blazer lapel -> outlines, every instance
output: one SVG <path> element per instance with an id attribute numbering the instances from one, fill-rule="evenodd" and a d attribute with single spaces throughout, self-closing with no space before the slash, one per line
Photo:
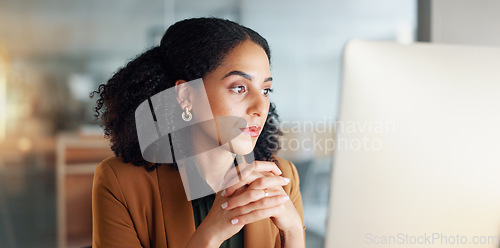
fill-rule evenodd
<path id="1" fill-rule="evenodd" d="M 167 245 L 170 248 L 184 248 L 195 231 L 195 225 L 192 204 L 187 199 L 184 186 L 178 170 L 175 170 L 167 166 L 160 166 L 157 168 L 158 174 L 158 182 L 161 198 L 165 233 L 168 242 Z M 277 233 L 271 220 L 269 218 L 245 225 L 244 230 L 244 248 L 251 248 L 274 247 L 275 240 Z"/>
<path id="2" fill-rule="evenodd" d="M 158 182 L 162 205 L 163 217 L 165 229 L 165 234 L 167 238 L 167 244 L 169 248 L 184 248 L 195 231 L 195 224 L 193 214 L 192 204 L 187 199 L 183 184 L 180 176 L 179 171 L 171 168 L 168 166 L 160 166 L 157 168 L 158 172 Z"/>

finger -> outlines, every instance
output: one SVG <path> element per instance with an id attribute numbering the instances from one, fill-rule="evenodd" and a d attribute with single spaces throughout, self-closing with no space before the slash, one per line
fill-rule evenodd
<path id="1" fill-rule="evenodd" d="M 238 177 L 239 174 L 243 173 L 243 171 L 248 170 L 253 170 L 254 166 L 253 164 L 241 163 L 240 163 L 235 166 L 232 166 L 231 168 L 226 174 L 224 178 L 226 181 L 229 177 L 229 179 L 236 177 Z"/>
<path id="2" fill-rule="evenodd" d="M 235 217 L 231 219 L 231 224 L 245 225 L 257 221 L 271 217 L 275 216 L 284 210 L 284 203 L 289 200 L 288 196 L 276 196 L 272 198 L 274 199 L 269 198 L 263 199 L 259 201 L 237 209 L 242 212 Z"/>
<path id="3" fill-rule="evenodd" d="M 241 187 L 236 190 L 232 195 L 232 197 L 238 196 L 239 195 L 245 192 L 248 187 L 248 185 L 245 185 Z"/>
<path id="4" fill-rule="evenodd" d="M 254 166 L 245 165 L 243 166 L 239 165 L 239 166 L 231 168 L 226 174 L 224 177 L 223 186 L 223 188 L 227 188 L 236 184 L 253 173 Z"/>
<path id="5" fill-rule="evenodd" d="M 281 170 L 278 167 L 274 162 L 266 161 L 255 161 L 254 164 L 254 169 L 255 171 L 264 172 L 271 172 L 275 175 L 277 175 L 277 176 L 282 174 Z"/>
<path id="6" fill-rule="evenodd" d="M 247 177 L 243 180 L 228 188 L 223 191 L 223 195 L 226 197 L 230 197 L 235 193 L 233 192 L 240 188 L 244 185 L 250 185 L 250 188 L 255 189 L 265 189 L 274 187 L 287 185 L 290 181 L 290 179 L 284 177 L 278 176 L 274 176 L 274 174 L 264 175 L 261 173 L 255 173 L 252 175 Z"/>
<path id="7" fill-rule="evenodd" d="M 254 171 L 261 172 L 269 172 L 275 175 L 281 175 L 282 173 L 275 163 L 267 161 L 255 161 L 251 164 L 247 164 L 243 163 L 237 166 L 228 171 L 224 177 L 227 187 L 232 186 L 231 181 L 234 184 L 235 179 L 241 180 L 245 178 L 250 173 Z"/>
<path id="8" fill-rule="evenodd" d="M 230 209 L 245 205 L 251 202 L 257 201 L 266 196 L 266 191 L 268 196 L 272 196 L 277 195 L 283 193 L 283 188 L 281 187 L 287 184 L 291 181 L 287 178 L 279 176 L 269 176 L 267 177 L 262 177 L 255 180 L 248 186 L 248 190 L 240 194 L 236 193 L 227 201 L 229 203 L 224 206 L 229 207 L 226 209 Z M 273 188 L 278 188 L 278 191 L 271 189 Z M 242 186 L 238 191 L 243 188 Z"/>
<path id="9" fill-rule="evenodd" d="M 249 189 L 244 192 L 238 195 L 235 194 L 234 196 L 229 199 L 226 203 L 222 205 L 223 209 L 230 210 L 239 207 L 244 206 L 250 203 L 258 201 L 264 198 L 270 198 L 278 195 L 282 195 L 283 196 L 287 194 L 282 191 L 276 190 L 267 190 L 265 191 L 261 189 Z"/>
<path id="10" fill-rule="evenodd" d="M 290 181 L 290 179 L 285 177 L 277 176 L 263 176 L 263 177 L 256 179 L 252 182 L 249 184 L 249 188 L 254 189 L 265 189 L 274 187 L 287 185 Z"/>
<path id="11" fill-rule="evenodd" d="M 260 178 L 265 176 L 258 172 L 253 172 L 242 180 L 229 187 L 227 187 L 224 191 L 223 189 L 222 195 L 226 197 L 231 197 L 237 189 L 241 188 L 243 186 L 248 185 L 256 179 Z"/>
<path id="12" fill-rule="evenodd" d="M 275 175 L 281 175 L 282 173 L 275 163 L 267 161 L 254 161 L 252 166 L 247 166 L 239 178 L 234 177 L 230 179 L 228 183 L 224 184 L 226 189 L 223 194 L 227 197 L 231 196 L 235 189 L 240 187 L 245 184 L 248 184 L 260 177 L 248 177 L 255 172 L 259 172 L 266 173 L 270 172 Z M 240 180 L 238 183 L 238 179 Z"/>

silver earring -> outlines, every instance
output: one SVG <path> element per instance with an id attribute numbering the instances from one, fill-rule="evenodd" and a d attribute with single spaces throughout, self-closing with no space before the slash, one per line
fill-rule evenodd
<path id="1" fill-rule="evenodd" d="M 191 111 L 190 113 L 188 107 L 186 107 L 184 113 L 183 111 L 182 116 L 183 120 L 187 122 L 191 120 L 192 118 L 192 116 Z"/>

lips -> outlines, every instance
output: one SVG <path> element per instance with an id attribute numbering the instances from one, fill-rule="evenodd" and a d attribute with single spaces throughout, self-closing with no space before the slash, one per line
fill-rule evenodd
<path id="1" fill-rule="evenodd" d="M 243 131 L 242 132 L 252 137 L 256 137 L 259 136 L 259 135 L 261 128 L 260 126 L 252 126 L 245 128 L 241 128 L 239 129 Z"/>

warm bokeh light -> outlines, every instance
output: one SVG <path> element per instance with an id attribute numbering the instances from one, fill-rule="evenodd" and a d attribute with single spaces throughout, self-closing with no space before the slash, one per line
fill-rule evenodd
<path id="1" fill-rule="evenodd" d="M 31 139 L 30 139 L 27 137 L 21 137 L 23 138 L 19 138 L 17 144 L 19 150 L 25 152 L 26 152 L 30 151 L 33 145 Z"/>
<path id="2" fill-rule="evenodd" d="M 4 53 L 4 48 L 3 50 L 1 46 L 0 49 L 0 142 L 3 142 L 5 140 L 6 132 L 6 127 L 7 107 L 6 91 L 7 71 L 7 63 L 6 56 Z"/>

